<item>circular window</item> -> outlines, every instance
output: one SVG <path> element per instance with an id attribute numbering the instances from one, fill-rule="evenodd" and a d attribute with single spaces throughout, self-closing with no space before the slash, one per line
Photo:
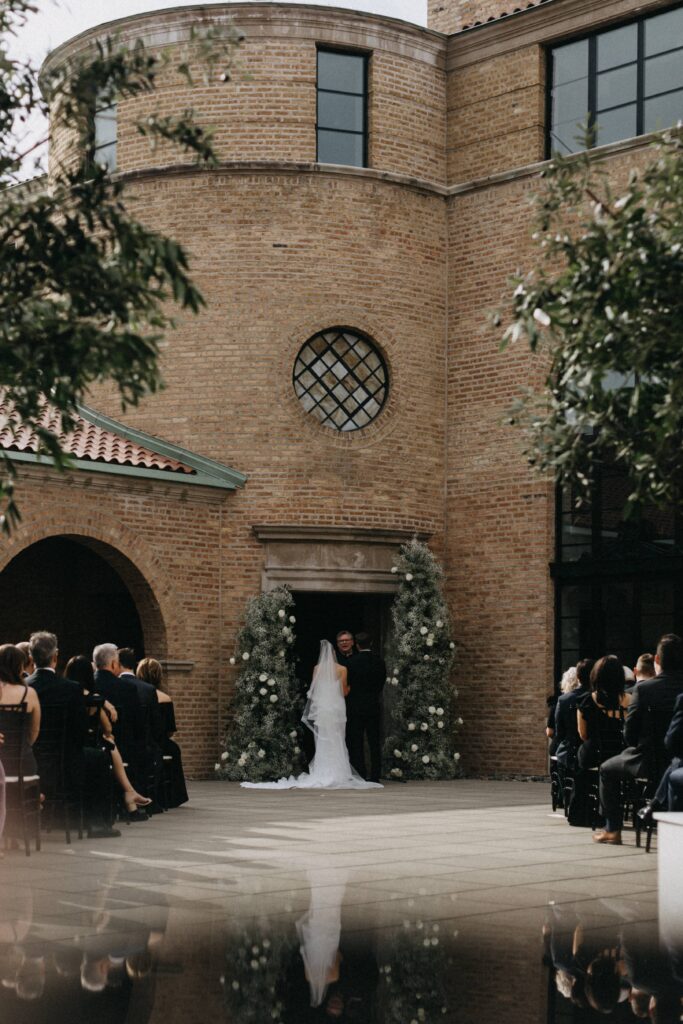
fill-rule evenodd
<path id="1" fill-rule="evenodd" d="M 386 400 L 388 391 L 388 373 L 385 361 L 373 343 L 366 337 L 354 331 L 339 327 L 320 332 L 307 341 L 300 351 L 295 362 L 293 377 L 294 390 L 304 409 L 316 417 L 324 426 L 347 432 L 362 429 L 378 416 Z"/>

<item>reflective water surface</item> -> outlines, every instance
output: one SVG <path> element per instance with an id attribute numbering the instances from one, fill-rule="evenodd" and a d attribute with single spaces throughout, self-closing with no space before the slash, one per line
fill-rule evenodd
<path id="1" fill-rule="evenodd" d="M 418 1024 L 439 1021 L 466 1024 L 563 1024 L 604 1021 L 680 1022 L 683 1011 L 683 950 L 660 940 L 654 874 L 656 860 L 631 849 L 594 851 L 586 837 L 548 818 L 546 806 L 494 809 L 494 822 L 506 821 L 506 839 L 482 841 L 486 811 L 471 809 L 455 818 L 446 801 L 421 812 L 415 803 L 390 816 L 322 817 L 273 822 L 272 802 L 258 821 L 236 793 L 234 827 L 218 834 L 208 806 L 158 824 L 134 826 L 118 843 L 65 846 L 51 837 L 45 852 L 26 861 L 14 853 L 0 864 L 0 1023 L 17 1024 L 197 1024 L 214 1021 L 229 1024 L 301 1024 L 330 1020 L 379 1024 Z M 529 841 L 543 835 L 546 849 Z"/>

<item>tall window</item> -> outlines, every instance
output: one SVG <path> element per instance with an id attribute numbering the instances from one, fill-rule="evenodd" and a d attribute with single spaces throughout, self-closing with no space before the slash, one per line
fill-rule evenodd
<path id="1" fill-rule="evenodd" d="M 95 161 L 107 167 L 110 172 L 116 170 L 117 160 L 116 148 L 117 144 L 117 107 L 115 103 L 106 106 L 96 105 L 94 116 L 94 131 Z"/>
<path id="2" fill-rule="evenodd" d="M 653 650 L 658 639 L 664 632 L 683 632 L 683 518 L 672 510 L 645 507 L 628 519 L 623 516 L 624 505 L 631 489 L 625 476 L 614 467 L 605 466 L 598 479 L 590 499 L 580 504 L 570 490 L 559 491 L 557 501 L 556 534 L 556 557 L 551 570 L 556 583 L 556 676 L 583 657 L 598 657 L 606 653 L 618 654 L 631 667 L 640 653 Z"/>
<path id="3" fill-rule="evenodd" d="M 645 17 L 614 29 L 603 31 L 553 48 L 551 52 L 548 154 L 555 150 L 567 154 L 584 148 L 583 141 L 577 139 L 578 125 L 588 122 L 595 134 L 594 145 L 602 145 L 672 126 L 683 117 L 683 5 L 662 13 Z"/>
<path id="4" fill-rule="evenodd" d="M 331 50 L 319 49 L 317 68 L 317 162 L 339 164 L 363 167 L 367 165 L 367 58 L 362 55 Z"/>

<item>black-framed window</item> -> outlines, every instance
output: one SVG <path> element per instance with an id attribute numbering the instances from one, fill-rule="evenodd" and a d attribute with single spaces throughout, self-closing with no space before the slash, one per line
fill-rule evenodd
<path id="1" fill-rule="evenodd" d="M 616 654 L 632 668 L 638 655 L 647 651 L 653 652 L 657 640 L 665 631 L 683 633 L 683 518 L 673 510 L 645 507 L 629 518 L 624 517 L 624 506 L 631 489 L 624 474 L 615 467 L 604 467 L 588 501 L 582 501 L 569 489 L 558 489 L 556 511 L 556 555 L 550 570 L 556 583 L 555 644 L 556 679 L 580 658 Z"/>
<path id="2" fill-rule="evenodd" d="M 363 167 L 367 165 L 367 94 L 368 60 L 367 55 L 319 48 L 317 54 L 317 162 L 330 163 Z"/>
<path id="3" fill-rule="evenodd" d="M 117 106 L 115 102 L 104 106 L 97 104 L 93 115 L 94 123 L 94 158 L 97 163 L 105 166 L 110 171 L 115 171 L 117 166 Z"/>
<path id="4" fill-rule="evenodd" d="M 584 149 L 584 141 L 577 138 L 581 125 L 588 124 L 594 134 L 593 144 L 599 146 L 669 127 L 683 118 L 683 4 L 669 9 L 553 47 L 550 52 L 547 150 L 566 154 Z"/>
<path id="5" fill-rule="evenodd" d="M 368 425 L 379 415 L 388 397 L 389 378 L 387 365 L 381 353 L 371 339 L 355 330 L 344 327 L 336 327 L 317 333 L 303 345 L 296 358 L 293 373 L 294 391 L 303 408 L 327 427 L 344 432 L 356 431 Z"/>

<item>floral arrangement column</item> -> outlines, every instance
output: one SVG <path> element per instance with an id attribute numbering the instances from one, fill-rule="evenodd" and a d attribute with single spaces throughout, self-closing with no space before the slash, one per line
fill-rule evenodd
<path id="1" fill-rule="evenodd" d="M 301 732 L 299 688 L 294 671 L 293 648 L 295 637 L 294 601 L 288 589 L 283 587 L 251 599 L 247 606 L 245 624 L 238 636 L 238 654 L 229 662 L 240 667 L 223 751 L 215 768 L 221 778 L 238 781 L 270 781 L 298 773 L 301 769 Z"/>
<path id="2" fill-rule="evenodd" d="M 448 611 L 441 588 L 442 571 L 434 555 L 424 543 L 414 540 L 401 548 L 397 564 L 391 569 L 400 577 L 400 585 L 392 609 L 394 632 L 394 649 L 387 663 L 392 672 L 387 681 L 393 688 L 393 713 L 385 745 L 384 757 L 390 776 L 396 779 L 448 779 L 457 775 L 460 756 L 456 749 L 456 734 L 463 721 L 455 716 L 454 703 L 457 692 L 450 679 L 455 647 L 451 634 Z"/>

